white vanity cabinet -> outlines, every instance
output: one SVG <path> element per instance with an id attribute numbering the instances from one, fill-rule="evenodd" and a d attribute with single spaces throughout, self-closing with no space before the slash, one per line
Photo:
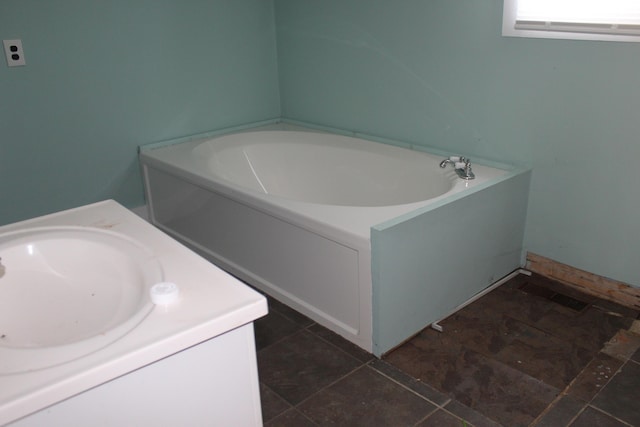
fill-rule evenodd
<path id="1" fill-rule="evenodd" d="M 109 337 L 111 330 L 99 331 L 85 340 L 93 347 L 83 348 L 83 340 L 55 349 L 55 355 L 68 349 L 71 353 L 50 366 L 42 362 L 53 351 L 51 346 L 12 347 L 8 342 L 0 343 L 0 426 L 22 427 L 63 426 L 90 426 L 94 427 L 151 426 L 261 426 L 262 422 L 253 322 L 267 313 L 267 303 L 264 297 L 113 201 L 98 203 L 0 227 L 0 236 L 26 229 L 46 230 L 52 227 L 63 231 L 67 227 L 107 230 L 133 240 L 148 249 L 162 269 L 162 281 L 176 284 L 180 292 L 177 300 L 152 306 L 144 317 L 122 336 Z M 32 327 L 48 326 L 48 313 L 33 312 L 34 317 L 24 316 Z M 8 257 L 2 261 L 6 271 L 5 279 L 20 268 Z M 79 322 L 93 317 L 91 310 L 78 311 Z M 19 370 L 1 372 L 3 366 L 20 366 Z M 148 296 L 156 283 L 148 283 L 144 294 Z M 18 360 L 34 360 L 34 369 Z M 94 344 L 104 336 L 103 347 Z M 51 303 L 65 305 L 62 299 Z M 5 280 L 4 284 L 21 285 Z M 46 280 L 37 285 L 48 286 Z"/>

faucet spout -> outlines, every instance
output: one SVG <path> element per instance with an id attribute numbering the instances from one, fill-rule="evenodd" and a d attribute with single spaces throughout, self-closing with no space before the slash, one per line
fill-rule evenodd
<path id="1" fill-rule="evenodd" d="M 440 168 L 444 168 L 448 165 L 446 164 L 453 164 L 451 165 L 455 166 L 455 162 L 450 159 L 446 159 L 439 163 Z"/>
<path id="2" fill-rule="evenodd" d="M 457 174 L 461 179 L 468 180 L 474 179 L 475 175 L 472 170 L 471 163 L 470 159 L 460 156 L 450 156 L 450 157 L 441 161 L 439 165 L 441 168 L 445 168 L 449 163 L 453 166 Z"/>

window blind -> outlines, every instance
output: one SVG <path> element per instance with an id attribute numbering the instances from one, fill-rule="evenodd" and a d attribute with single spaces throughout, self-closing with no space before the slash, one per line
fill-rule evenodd
<path id="1" fill-rule="evenodd" d="M 640 36 L 640 0 L 517 0 L 517 4 L 515 24 L 515 29 L 530 30 L 575 32 L 582 33 L 595 33 L 621 35 L 635 35 Z"/>

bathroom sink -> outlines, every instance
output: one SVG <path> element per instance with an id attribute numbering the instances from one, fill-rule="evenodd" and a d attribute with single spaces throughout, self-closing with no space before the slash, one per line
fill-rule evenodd
<path id="1" fill-rule="evenodd" d="M 8 374 L 49 367 L 75 359 L 95 351 L 120 338 L 137 326 L 153 308 L 149 295 L 149 288 L 163 279 L 162 268 L 150 250 L 124 235 L 101 229 L 85 227 L 45 227 L 26 229 L 0 234 L 0 374 Z"/>

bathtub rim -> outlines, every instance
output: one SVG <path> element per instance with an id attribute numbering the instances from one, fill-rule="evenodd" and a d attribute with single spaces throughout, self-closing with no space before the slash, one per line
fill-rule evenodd
<path id="1" fill-rule="evenodd" d="M 452 155 L 464 155 L 469 157 L 469 153 L 454 152 L 426 144 L 409 142 L 356 131 L 350 131 L 338 128 L 308 122 L 285 118 L 276 118 L 262 121 L 252 122 L 205 132 L 150 142 L 139 145 L 137 149 L 139 154 L 148 151 L 183 143 L 220 137 L 229 134 L 259 131 L 280 130 L 288 130 L 332 134 L 362 139 L 374 142 L 426 153 L 445 158 Z M 473 163 L 501 170 L 525 172 L 532 168 L 529 164 L 514 162 L 508 163 L 471 154 Z"/>
<path id="2" fill-rule="evenodd" d="M 345 242 L 349 244 L 369 245 L 371 229 L 381 230 L 454 201 L 519 174 L 527 172 L 527 169 L 474 159 L 475 164 L 500 171 L 500 175 L 479 183 L 472 182 L 472 187 L 452 190 L 435 198 L 407 204 L 377 207 L 372 207 L 329 205 L 297 201 L 269 194 L 262 194 L 225 180 L 213 180 L 191 171 L 157 158 L 153 151 L 164 148 L 174 149 L 181 144 L 185 151 L 189 152 L 192 148 L 209 139 L 220 137 L 228 134 L 277 130 L 288 130 L 332 134 L 332 132 L 310 129 L 295 125 L 276 123 L 260 126 L 203 134 L 139 147 L 139 157 L 143 170 L 143 179 L 147 179 L 144 167 L 149 166 L 178 176 L 198 186 L 236 200 L 250 207 L 272 215 L 279 216 L 294 224 L 315 232 L 323 233 L 337 242 Z M 365 223 L 345 224 L 345 217 L 359 212 L 375 213 L 377 217 Z M 363 137 L 339 133 L 339 135 L 363 139 Z M 439 156 L 426 150 L 418 150 L 434 156 Z M 395 145 L 401 148 L 412 149 L 402 145 Z M 145 191 L 146 198 L 152 197 Z M 365 139 L 377 143 L 383 142 Z M 459 183 L 464 181 L 458 178 Z"/>

